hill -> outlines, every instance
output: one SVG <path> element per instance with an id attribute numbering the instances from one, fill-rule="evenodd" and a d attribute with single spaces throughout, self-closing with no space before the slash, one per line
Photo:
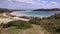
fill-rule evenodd
<path id="1" fill-rule="evenodd" d="M 60 14 L 56 14 L 54 15 L 50 16 L 52 17 L 45 18 L 41 20 L 41 23 L 44 23 L 42 24 L 45 29 L 53 34 L 60 34 L 59 31 L 60 33 Z"/>
<path id="2" fill-rule="evenodd" d="M 60 9 L 56 8 L 51 8 L 53 9 L 41 9 L 31 10 L 34 11 L 60 11 Z"/>

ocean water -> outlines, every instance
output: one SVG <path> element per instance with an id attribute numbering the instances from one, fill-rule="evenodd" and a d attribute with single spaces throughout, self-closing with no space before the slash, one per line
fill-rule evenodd
<path id="1" fill-rule="evenodd" d="M 60 13 L 60 11 L 17 11 L 12 13 L 14 13 L 14 15 L 25 16 L 39 16 L 48 17 L 55 14 L 56 13 Z"/>

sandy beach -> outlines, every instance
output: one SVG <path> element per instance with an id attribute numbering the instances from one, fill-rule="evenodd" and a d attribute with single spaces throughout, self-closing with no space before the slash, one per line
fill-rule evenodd
<path id="1" fill-rule="evenodd" d="M 9 22 L 14 20 L 18 20 L 29 21 L 29 19 L 22 18 L 16 17 L 11 17 L 6 15 L 6 13 L 3 13 L 3 17 L 4 16 L 8 18 L 0 18 L 0 24 L 3 23 L 5 24 Z"/>
<path id="2" fill-rule="evenodd" d="M 3 13 L 3 17 L 4 16 L 8 18 L 0 18 L 0 24 L 3 23 L 8 23 L 9 21 L 18 20 L 29 21 L 31 19 L 26 19 L 27 18 L 31 18 L 26 16 L 25 17 L 24 19 L 24 17 L 20 18 L 19 16 L 11 17 L 10 14 L 6 15 L 6 13 Z M 41 17 L 34 17 L 37 18 L 43 18 Z M 14 15 L 14 13 L 11 13 L 11 15 Z"/>
<path id="3" fill-rule="evenodd" d="M 3 23 L 5 24 L 9 22 L 10 21 L 14 21 L 12 19 L 4 18 L 0 18 L 0 24 Z"/>

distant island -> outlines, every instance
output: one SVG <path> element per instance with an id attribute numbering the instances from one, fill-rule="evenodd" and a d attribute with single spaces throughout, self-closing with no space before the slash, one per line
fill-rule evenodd
<path id="1" fill-rule="evenodd" d="M 60 11 L 60 9 L 56 8 L 51 8 L 53 9 L 36 9 L 31 11 Z"/>

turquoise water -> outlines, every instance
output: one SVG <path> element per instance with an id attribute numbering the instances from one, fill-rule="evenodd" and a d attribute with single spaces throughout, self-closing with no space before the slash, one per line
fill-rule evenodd
<path id="1" fill-rule="evenodd" d="M 56 12 L 50 11 L 51 12 L 43 11 L 21 11 L 19 12 L 15 12 L 16 15 L 27 16 L 40 16 L 47 17 L 55 14 L 56 13 L 60 13 L 60 11 L 54 11 Z"/>

